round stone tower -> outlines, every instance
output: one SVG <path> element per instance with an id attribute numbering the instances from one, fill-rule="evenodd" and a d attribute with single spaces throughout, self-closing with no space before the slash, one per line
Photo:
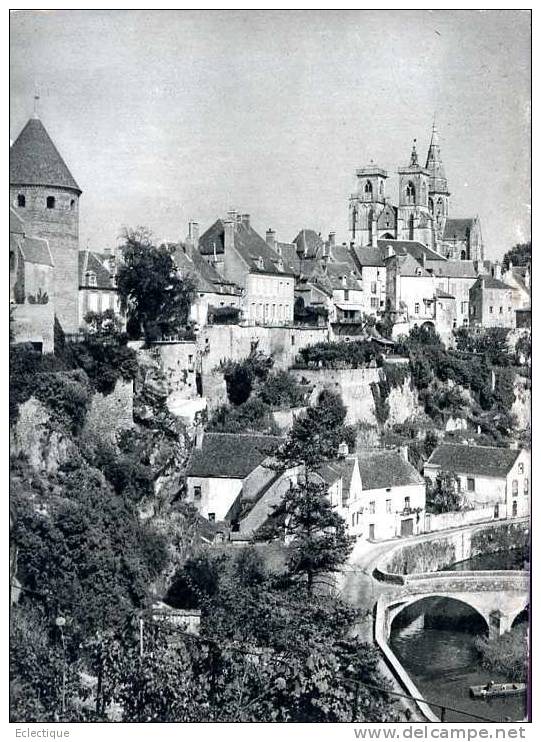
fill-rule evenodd
<path id="1" fill-rule="evenodd" d="M 79 198 L 82 192 L 74 179 L 39 118 L 35 115 L 27 123 L 12 146 L 10 153 L 10 204 L 24 221 L 25 233 L 29 236 L 44 238 L 48 241 L 54 259 L 54 301 L 55 313 L 65 333 L 76 333 L 79 328 L 78 304 Z"/>

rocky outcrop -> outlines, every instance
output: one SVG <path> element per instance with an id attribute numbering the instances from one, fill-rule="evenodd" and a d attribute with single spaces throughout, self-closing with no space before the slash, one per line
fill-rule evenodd
<path id="1" fill-rule="evenodd" d="M 55 473 L 61 465 L 70 459 L 76 452 L 76 447 L 72 439 L 57 426 L 53 425 L 51 415 L 44 404 L 32 396 L 27 401 L 20 405 L 17 420 L 11 431 L 11 453 L 15 456 L 24 455 L 32 469 L 39 472 Z"/>
<path id="2" fill-rule="evenodd" d="M 514 384 L 515 400 L 511 408 L 511 412 L 517 418 L 517 430 L 527 430 L 531 425 L 531 380 L 516 374 Z"/>

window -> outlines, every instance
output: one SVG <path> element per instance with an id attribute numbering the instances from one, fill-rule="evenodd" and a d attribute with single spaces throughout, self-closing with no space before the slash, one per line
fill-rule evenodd
<path id="1" fill-rule="evenodd" d="M 524 495 L 528 495 L 529 493 L 529 482 L 528 478 L 525 478 L 524 481 L 523 490 L 524 488 Z"/>
<path id="2" fill-rule="evenodd" d="M 294 346 L 295 344 L 295 335 L 291 335 L 291 345 Z"/>
<path id="3" fill-rule="evenodd" d="M 347 301 L 349 300 L 349 291 L 348 289 L 344 289 L 344 300 Z"/>
<path id="4" fill-rule="evenodd" d="M 364 188 L 364 190 L 365 194 L 370 195 L 372 194 L 373 190 L 373 188 L 370 180 L 368 180 L 365 185 Z"/>
<path id="5" fill-rule="evenodd" d="M 17 204 L 19 208 L 25 208 L 26 204 L 25 194 L 18 194 L 17 199 Z"/>
<path id="6" fill-rule="evenodd" d="M 522 461 L 518 466 L 518 472 L 519 474 L 523 474 L 524 472 L 524 464 Z"/>
<path id="7" fill-rule="evenodd" d="M 499 505 L 497 502 L 494 507 L 494 518 L 499 518 Z"/>
<path id="8" fill-rule="evenodd" d="M 499 314 L 503 314 L 503 306 L 500 306 L 499 309 Z"/>
<path id="9" fill-rule="evenodd" d="M 416 314 L 419 314 L 420 310 L 420 305 L 419 303 L 415 303 L 415 307 L 414 309 Z"/>
<path id="10" fill-rule="evenodd" d="M 468 477 L 467 480 L 467 489 L 470 493 L 475 491 L 475 479 L 472 477 Z"/>
<path id="11" fill-rule="evenodd" d="M 404 510 L 409 510 L 410 508 L 410 498 L 411 497 L 407 496 L 404 499 Z"/>
<path id="12" fill-rule="evenodd" d="M 516 496 L 518 493 L 518 479 L 517 481 L 516 479 L 512 481 L 512 492 L 513 496 Z"/>
<path id="13" fill-rule="evenodd" d="M 54 209 L 55 207 L 55 197 L 53 196 L 48 196 L 46 200 L 46 203 L 47 209 Z"/>
<path id="14" fill-rule="evenodd" d="M 492 315 L 493 311 L 493 306 L 489 306 L 489 313 L 491 313 Z"/>
<path id="15" fill-rule="evenodd" d="M 369 502 L 369 513 L 371 514 L 375 514 L 375 501 L 373 500 Z"/>
<path id="16" fill-rule="evenodd" d="M 462 314 L 466 314 L 468 310 L 468 302 L 464 301 L 462 302 L 461 303 L 461 312 Z"/>
<path id="17" fill-rule="evenodd" d="M 371 299 L 371 303 L 370 304 L 371 308 L 377 309 L 378 305 L 378 301 L 376 297 L 372 297 Z"/>
<path id="18" fill-rule="evenodd" d="M 415 204 L 415 188 L 412 182 L 409 182 L 405 189 L 406 203 L 409 204 Z"/>
<path id="19" fill-rule="evenodd" d="M 209 512 L 207 516 L 209 522 L 215 522 L 215 513 L 211 513 Z"/>
<path id="20" fill-rule="evenodd" d="M 512 507 L 512 517 L 516 517 L 518 513 L 518 508 L 517 501 L 515 500 L 513 500 Z"/>
<path id="21" fill-rule="evenodd" d="M 193 492 L 194 496 L 194 501 L 200 501 L 201 499 L 201 486 L 194 486 Z"/>
<path id="22" fill-rule="evenodd" d="M 389 515 L 392 511 L 392 501 L 391 499 L 387 499 L 386 502 L 386 513 L 389 513 Z"/>
<path id="23" fill-rule="evenodd" d="M 96 274 L 92 271 L 87 271 L 85 275 L 85 282 L 86 286 L 95 286 L 97 285 Z"/>
<path id="24" fill-rule="evenodd" d="M 71 199 L 70 204 L 70 210 L 74 210 L 75 206 L 75 200 L 73 199 Z"/>
<path id="25" fill-rule="evenodd" d="M 371 282 L 371 292 L 372 294 L 376 294 L 377 292 L 377 282 Z"/>

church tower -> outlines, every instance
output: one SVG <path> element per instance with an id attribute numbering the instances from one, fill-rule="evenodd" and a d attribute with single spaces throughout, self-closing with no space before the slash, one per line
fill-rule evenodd
<path id="1" fill-rule="evenodd" d="M 26 236 L 43 238 L 47 240 L 54 259 L 55 313 L 65 333 L 76 333 L 79 329 L 78 304 L 79 198 L 82 192 L 55 146 L 35 110 L 34 115 L 27 123 L 12 146 L 10 152 L 10 204 L 23 221 Z"/>
<path id="2" fill-rule="evenodd" d="M 351 239 L 361 246 L 372 246 L 377 247 L 378 229 L 378 219 L 385 206 L 385 182 L 388 176 L 387 171 L 379 168 L 372 162 L 369 167 L 356 169 L 357 183 L 357 190 L 350 198 L 350 214 L 349 221 L 350 225 Z"/>
<path id="3" fill-rule="evenodd" d="M 416 240 L 433 247 L 434 243 L 432 217 L 429 211 L 429 203 L 428 199 L 430 171 L 419 164 L 416 146 L 416 140 L 414 139 L 409 165 L 398 169 L 399 177 L 398 238 L 404 240 Z"/>
<path id="4" fill-rule="evenodd" d="M 438 133 L 434 121 L 432 132 L 431 140 L 427 155 L 426 168 L 430 173 L 429 182 L 428 207 L 434 221 L 435 243 L 436 249 L 441 252 L 441 245 L 444 233 L 446 220 L 448 215 L 448 204 L 450 195 L 446 177 L 441 157 Z"/>

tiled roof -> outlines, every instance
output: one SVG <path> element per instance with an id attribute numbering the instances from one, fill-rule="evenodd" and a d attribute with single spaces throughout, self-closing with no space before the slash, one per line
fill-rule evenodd
<path id="1" fill-rule="evenodd" d="M 301 262 L 297 253 L 296 245 L 288 243 L 282 243 L 281 248 L 281 252 L 284 268 L 284 270 L 297 276 L 301 275 Z"/>
<path id="2" fill-rule="evenodd" d="M 79 288 L 109 289 L 113 289 L 112 274 L 103 262 L 102 257 L 97 253 L 87 250 L 79 251 Z M 87 282 L 85 277 L 87 272 L 93 272 L 96 276 L 96 285 L 90 286 Z"/>
<path id="3" fill-rule="evenodd" d="M 19 234 L 24 234 L 25 231 L 24 226 L 24 222 L 22 218 L 17 214 L 13 208 L 10 208 L 10 212 L 9 229 L 10 234 L 18 233 Z"/>
<path id="4" fill-rule="evenodd" d="M 502 281 L 491 276 L 479 276 L 472 288 L 480 288 L 482 283 L 484 286 L 484 288 L 493 289 L 512 290 L 512 287 L 506 284 Z"/>
<path id="5" fill-rule="evenodd" d="M 385 250 L 379 247 L 364 247 L 354 246 L 353 249 L 354 254 L 360 266 L 368 266 L 383 267 L 385 264 Z"/>
<path id="6" fill-rule="evenodd" d="M 324 273 L 328 280 L 330 286 L 333 290 L 337 290 L 345 288 L 355 290 L 361 290 L 361 286 L 355 276 L 351 275 L 352 266 L 348 263 L 333 263 L 329 262 L 324 272 Z M 345 278 L 345 286 L 343 280 L 344 276 Z"/>
<path id="7" fill-rule="evenodd" d="M 358 458 L 363 490 L 384 489 L 391 487 L 404 486 L 424 483 L 424 479 L 419 472 L 396 451 L 372 451 L 370 452 L 359 452 Z"/>
<path id="8" fill-rule="evenodd" d="M 445 225 L 443 237 L 444 240 L 452 239 L 465 240 L 467 239 L 474 223 L 476 219 L 470 218 L 464 219 L 447 219 Z"/>
<path id="9" fill-rule="evenodd" d="M 17 185 L 30 185 L 53 186 L 68 188 L 81 193 L 80 189 L 40 120 L 32 117 L 27 123 L 10 149 L 10 183 Z"/>
<path id="10" fill-rule="evenodd" d="M 193 251 L 186 253 L 180 245 L 175 245 L 175 249 L 173 257 L 180 272 L 186 272 L 191 274 L 195 278 L 198 290 L 202 292 L 233 294 L 241 292 L 235 285 L 225 281 L 215 268 L 205 260 L 199 252 Z"/>
<path id="11" fill-rule="evenodd" d="M 194 448 L 191 455 L 186 474 L 188 476 L 207 478 L 228 478 L 243 479 L 249 474 L 280 446 L 284 441 L 282 437 L 251 434 L 211 433 L 204 433 L 201 448 Z"/>
<path id="12" fill-rule="evenodd" d="M 25 261 L 32 263 L 54 267 L 54 263 L 50 249 L 47 240 L 38 238 L 26 237 L 19 242 Z"/>
<path id="13" fill-rule="evenodd" d="M 403 240 L 378 240 L 378 247 L 382 247 L 385 256 L 387 247 L 392 247 L 396 255 L 404 255 L 408 254 L 419 260 L 424 256 L 426 260 L 441 261 L 446 261 L 446 258 L 431 248 L 417 241 Z"/>
<path id="14" fill-rule="evenodd" d="M 425 264 L 425 268 L 433 271 L 434 275 L 452 278 L 476 278 L 478 274 L 475 268 L 473 261 L 443 260 L 426 260 Z"/>
<path id="15" fill-rule="evenodd" d="M 410 254 L 397 256 L 397 259 L 399 263 L 400 270 L 400 274 L 404 276 L 419 276 L 428 277 L 430 275 L 422 265 Z"/>
<path id="16" fill-rule="evenodd" d="M 425 466 L 437 466 L 442 470 L 465 474 L 473 474 L 497 477 L 506 476 L 514 464 L 520 452 L 516 449 L 449 444 L 441 444 L 434 451 Z"/>
<path id="17" fill-rule="evenodd" d="M 234 242 L 235 249 L 241 256 L 248 266 L 250 271 L 256 273 L 293 274 L 279 267 L 280 257 L 276 251 L 268 245 L 264 239 L 249 225 L 242 222 L 235 223 Z M 217 255 L 224 252 L 224 240 L 225 226 L 223 221 L 219 219 L 202 235 L 199 241 L 199 249 L 202 255 L 212 255 L 215 247 Z"/>
<path id="18" fill-rule="evenodd" d="M 297 249 L 300 254 L 309 258 L 317 258 L 323 256 L 324 242 L 320 236 L 314 230 L 308 229 L 302 229 L 293 241 L 297 245 Z"/>

